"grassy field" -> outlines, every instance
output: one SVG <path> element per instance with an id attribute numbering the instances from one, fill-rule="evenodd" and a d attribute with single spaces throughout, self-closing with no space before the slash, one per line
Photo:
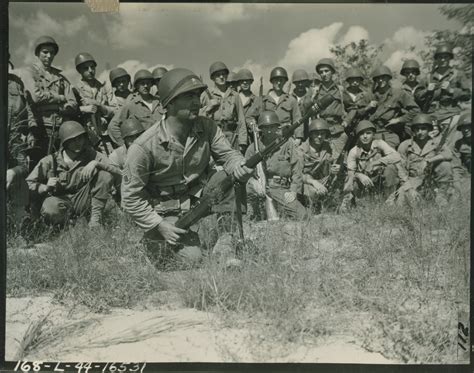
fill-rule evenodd
<path id="1" fill-rule="evenodd" d="M 242 252 L 243 267 L 226 269 L 212 256 L 206 258 L 200 268 L 162 276 L 149 262 L 139 241 L 141 233 L 116 208 L 109 212 L 109 222 L 105 229 L 91 232 L 83 221 L 61 233 L 41 249 L 22 249 L 23 243 L 19 237 L 11 236 L 8 241 L 7 291 L 9 296 L 30 296 L 52 291 L 59 302 L 83 304 L 98 312 L 104 312 L 111 307 L 133 307 L 150 295 L 162 290 L 175 291 L 184 305 L 218 314 L 224 325 L 247 328 L 252 331 L 251 340 L 263 356 L 278 355 L 281 351 L 272 350 L 272 341 L 294 344 L 318 344 L 328 336 L 353 335 L 366 350 L 380 352 L 389 358 L 409 363 L 456 363 L 458 310 L 469 310 L 470 186 L 467 182 L 464 197 L 441 210 L 431 202 L 425 202 L 414 209 L 391 207 L 374 200 L 365 200 L 349 213 L 342 215 L 327 213 L 315 216 L 310 221 L 246 224 L 247 243 Z"/>

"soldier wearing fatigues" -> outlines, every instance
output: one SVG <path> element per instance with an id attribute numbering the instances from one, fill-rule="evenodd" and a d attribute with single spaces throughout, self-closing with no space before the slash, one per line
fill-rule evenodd
<path id="1" fill-rule="evenodd" d="M 109 79 L 112 87 L 112 96 L 110 99 L 110 104 L 114 109 L 114 116 L 125 103 L 127 99 L 132 93 L 129 89 L 131 78 L 125 69 L 119 67 L 110 71 L 109 75 Z"/>
<path id="2" fill-rule="evenodd" d="M 255 103 L 258 98 L 251 90 L 251 86 L 254 80 L 253 75 L 250 70 L 246 69 L 241 69 L 237 74 L 237 78 L 240 86 L 240 90 L 239 95 L 243 107 L 244 117 L 247 118 L 250 109 Z M 249 143 L 253 141 L 253 129 L 248 126 L 247 128 L 247 132 Z"/>
<path id="3" fill-rule="evenodd" d="M 292 81 L 295 86 L 292 92 L 292 96 L 296 99 L 301 115 L 305 112 L 304 103 L 305 96 L 308 94 L 310 83 L 310 79 L 308 74 L 305 70 L 299 69 L 294 71 L 292 78 Z M 302 129 L 303 137 L 298 140 L 302 141 L 307 140 L 309 133 L 309 118 L 302 124 Z M 301 135 L 301 129 L 297 132 Z"/>
<path id="4" fill-rule="evenodd" d="M 31 149 L 29 150 L 31 161 L 33 166 L 48 152 L 48 148 L 51 136 L 53 139 L 53 147 L 52 151 L 57 150 L 59 143 L 56 136 L 58 130 L 63 120 L 77 116 L 77 103 L 70 84 L 68 80 L 61 74 L 59 69 L 52 67 L 52 63 L 59 49 L 58 45 L 53 38 L 46 36 L 42 36 L 35 41 L 35 53 L 37 60 L 31 65 L 26 70 L 22 76 L 28 100 L 30 104 L 34 117 L 34 122 L 30 124 L 30 131 L 32 135 Z"/>
<path id="5" fill-rule="evenodd" d="M 296 198 L 302 189 L 302 159 L 298 156 L 297 147 L 291 137 L 283 146 L 269 157 L 263 164 L 263 166 L 267 181 L 267 187 L 265 191 L 256 178 L 252 176 L 247 185 L 247 193 L 249 204 L 251 204 L 255 217 L 259 219 L 258 212 L 262 211 L 266 193 L 272 198 L 279 215 L 299 220 L 305 218 L 308 213 L 302 204 Z M 261 132 L 261 142 L 258 149 L 263 149 L 276 138 L 281 135 L 281 124 L 275 112 L 269 111 L 264 111 L 260 114 L 258 127 Z M 247 149 L 246 156 L 247 160 L 255 154 L 255 143 Z"/>
<path id="6" fill-rule="evenodd" d="M 402 90 L 403 90 L 412 96 L 415 101 L 420 108 L 420 109 L 424 108 L 426 104 L 429 99 L 429 92 L 426 85 L 424 81 L 420 81 L 416 78 L 420 75 L 420 66 L 416 60 L 409 59 L 404 62 L 401 69 L 400 74 L 405 77 L 405 79 L 402 84 Z"/>

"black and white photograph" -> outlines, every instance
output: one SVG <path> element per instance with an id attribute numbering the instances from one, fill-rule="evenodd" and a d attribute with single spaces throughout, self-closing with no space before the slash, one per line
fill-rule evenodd
<path id="1" fill-rule="evenodd" d="M 113 1 L 77 2 L 8 2 L 8 36 L 1 48 L 8 49 L 8 99 L 4 117 L 6 192 L 5 361 L 14 363 L 15 371 L 88 371 L 115 372 L 148 372 L 151 363 L 336 363 L 400 365 L 417 364 L 465 365 L 470 363 L 470 264 L 472 43 L 474 32 L 474 4 L 304 3 L 136 3 Z"/>

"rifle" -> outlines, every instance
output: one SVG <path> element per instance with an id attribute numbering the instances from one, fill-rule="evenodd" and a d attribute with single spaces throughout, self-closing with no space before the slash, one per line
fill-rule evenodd
<path id="1" fill-rule="evenodd" d="M 109 151 L 107 147 L 107 145 L 102 136 L 102 134 L 97 122 L 97 118 L 94 112 L 92 115 L 91 113 L 91 122 L 97 134 L 99 139 L 103 146 L 105 150 L 106 155 L 109 156 Z"/>
<path id="2" fill-rule="evenodd" d="M 55 142 L 57 122 L 58 120 L 57 113 L 53 113 L 52 116 L 52 131 L 49 140 L 47 154 L 49 155 L 53 153 L 54 142 Z"/>
<path id="3" fill-rule="evenodd" d="M 203 192 L 203 196 L 195 207 L 178 219 L 174 226 L 183 229 L 187 229 L 194 224 L 200 219 L 210 214 L 213 205 L 220 203 L 225 197 L 232 187 L 234 182 L 232 176 L 228 175 L 222 170 L 216 178 L 216 183 L 213 185 L 207 184 Z M 300 126 L 303 122 L 309 118 L 307 114 L 287 128 L 283 133 L 282 137 L 274 140 L 263 150 L 259 151 L 246 161 L 244 165 L 249 168 L 254 168 L 264 159 L 271 155 L 283 145 L 293 134 L 296 128 Z M 315 104 L 320 112 L 329 106 L 335 99 L 330 95 L 325 95 L 320 101 Z"/>
<path id="4" fill-rule="evenodd" d="M 260 77 L 259 95 L 259 97 L 263 97 L 263 77 Z"/>

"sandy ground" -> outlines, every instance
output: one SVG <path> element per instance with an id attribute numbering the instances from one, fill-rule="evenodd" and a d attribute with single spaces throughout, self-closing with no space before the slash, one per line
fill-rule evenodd
<path id="1" fill-rule="evenodd" d="M 35 298 L 7 298 L 7 322 L 6 361 L 21 359 L 51 361 L 126 361 L 169 362 L 265 362 L 377 363 L 382 364 L 399 363 L 385 358 L 380 354 L 366 351 L 357 345 L 356 340 L 348 336 L 333 336 L 321 341 L 318 345 L 306 345 L 280 346 L 269 341 L 260 346 L 250 343 L 250 331 L 243 329 L 231 329 L 220 326 L 214 315 L 191 309 L 155 309 L 133 310 L 115 309 L 107 314 L 92 314 L 82 307 L 71 309 L 52 303 L 51 298 L 45 297 Z M 25 351 L 27 345 L 34 346 Z"/>

